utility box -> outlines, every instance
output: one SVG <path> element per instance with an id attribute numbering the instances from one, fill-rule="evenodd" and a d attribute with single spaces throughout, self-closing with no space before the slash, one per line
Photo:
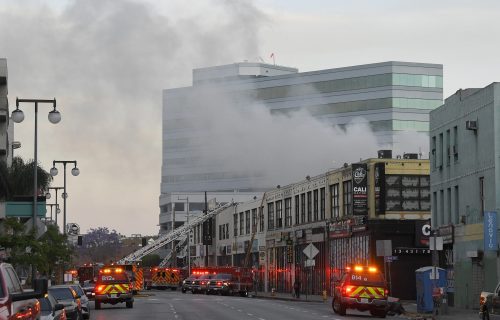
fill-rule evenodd
<path id="1" fill-rule="evenodd" d="M 422 313 L 429 313 L 433 311 L 434 301 L 433 295 L 435 295 L 438 289 L 442 294 L 446 295 L 447 281 L 446 274 L 446 270 L 441 268 L 435 268 L 431 266 L 427 266 L 416 270 L 416 280 L 417 312 Z M 433 271 L 436 269 L 436 272 Z"/>

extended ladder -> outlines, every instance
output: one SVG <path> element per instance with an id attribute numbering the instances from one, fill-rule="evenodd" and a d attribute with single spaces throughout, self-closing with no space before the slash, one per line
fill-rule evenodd
<path id="1" fill-rule="evenodd" d="M 202 215 L 194 219 L 187 224 L 186 223 L 180 227 L 173 230 L 171 232 L 161 236 L 154 242 L 145 246 L 138 250 L 125 257 L 117 262 L 119 264 L 126 264 L 132 262 L 140 261 L 143 257 L 151 253 L 156 251 L 180 237 L 189 233 L 189 231 L 192 227 L 204 222 L 208 219 L 215 216 L 222 211 L 229 207 L 233 206 L 234 202 L 230 202 L 223 205 L 219 205 L 218 207 L 204 215 Z"/>
<path id="2" fill-rule="evenodd" d="M 183 237 L 185 238 L 181 238 L 179 243 L 177 244 L 177 248 L 173 250 L 170 251 L 160 263 L 158 266 L 160 267 L 164 267 L 167 266 L 170 261 L 174 256 L 174 250 L 176 250 L 179 252 L 181 252 L 186 249 L 188 241 L 188 237 Z M 176 249 L 178 248 L 179 250 Z"/>

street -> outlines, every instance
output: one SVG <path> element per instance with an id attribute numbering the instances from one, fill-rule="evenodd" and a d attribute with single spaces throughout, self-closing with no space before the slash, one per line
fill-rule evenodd
<path id="1" fill-rule="evenodd" d="M 348 309 L 348 315 L 343 317 L 333 313 L 330 303 L 283 301 L 267 299 L 234 297 L 209 295 L 194 295 L 190 293 L 184 294 L 178 291 L 152 291 L 146 292 L 143 296 L 135 297 L 134 309 L 126 309 L 125 304 L 109 305 L 104 305 L 102 310 L 92 310 L 91 319 L 103 320 L 112 319 L 164 319 L 187 320 L 199 319 L 210 320 L 238 319 L 261 320 L 298 319 L 302 320 L 335 319 L 372 319 L 368 312 L 363 313 Z M 398 317 L 389 317 L 395 319 L 401 319 Z"/>

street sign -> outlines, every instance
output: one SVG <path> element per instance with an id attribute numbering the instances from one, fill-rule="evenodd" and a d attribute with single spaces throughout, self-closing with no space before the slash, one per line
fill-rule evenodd
<path id="1" fill-rule="evenodd" d="M 435 250 L 442 251 L 443 249 L 443 237 L 437 237 L 431 236 L 429 239 L 429 249 L 431 250 Z"/>
<path id="2" fill-rule="evenodd" d="M 80 230 L 80 228 L 78 224 L 74 223 L 69 223 L 67 226 L 67 233 L 70 235 L 78 235 Z"/>
<path id="3" fill-rule="evenodd" d="M 319 251 L 311 242 L 303 251 L 303 252 L 309 259 L 313 259 L 319 252 Z"/>
<path id="4" fill-rule="evenodd" d="M 385 262 L 392 262 L 398 260 L 398 256 L 385 256 L 384 259 Z"/>
<path id="5" fill-rule="evenodd" d="M 315 260 L 313 259 L 307 259 L 305 262 L 305 267 L 314 267 L 315 265 Z"/>

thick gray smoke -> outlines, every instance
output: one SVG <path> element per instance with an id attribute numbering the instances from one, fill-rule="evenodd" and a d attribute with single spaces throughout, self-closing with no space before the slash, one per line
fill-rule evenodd
<path id="1" fill-rule="evenodd" d="M 37 1 L 22 1 L 4 2 L 0 7 L 0 56 L 7 58 L 9 73 L 8 85 L 11 110 L 16 97 L 25 98 L 56 98 L 63 118 L 60 124 L 54 126 L 46 121 L 47 107 L 40 106 L 39 119 L 39 159 L 43 167 L 50 168 L 53 160 L 77 160 L 81 171 L 79 177 L 68 176 L 68 222 L 78 222 L 84 231 L 92 226 L 111 226 L 124 233 L 153 233 L 157 231 L 161 152 L 161 89 L 189 84 L 194 67 L 230 63 L 257 56 L 260 27 L 267 19 L 253 5 L 252 1 L 208 1 L 204 4 L 212 10 L 209 20 L 204 9 L 191 8 L 190 15 L 179 19 L 179 12 L 173 11 L 162 14 L 153 6 L 140 1 L 86 0 L 49 2 L 46 6 Z M 29 159 L 33 157 L 34 106 L 21 106 L 26 115 L 25 121 L 15 127 L 15 139 L 21 141 L 24 146 L 15 153 Z M 61 175 L 54 180 L 55 187 L 63 184 Z"/>

